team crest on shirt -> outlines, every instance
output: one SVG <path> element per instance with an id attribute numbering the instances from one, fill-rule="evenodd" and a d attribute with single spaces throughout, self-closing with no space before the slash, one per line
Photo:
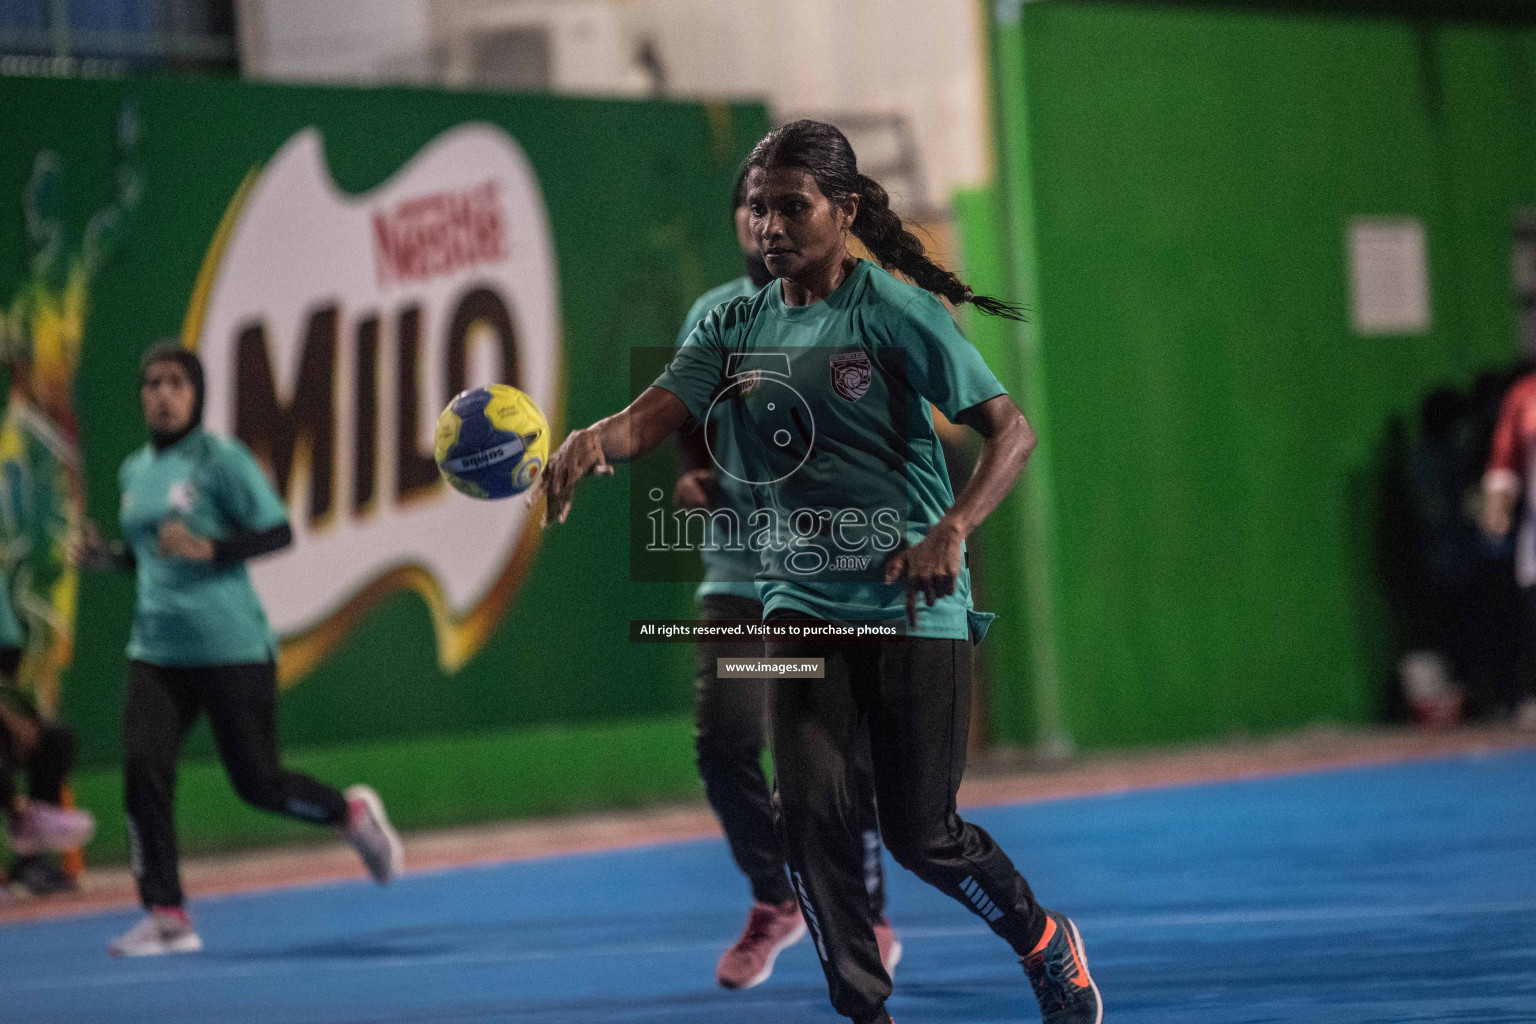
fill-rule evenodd
<path id="1" fill-rule="evenodd" d="M 170 486 L 168 494 L 168 504 L 171 509 L 189 514 L 193 511 L 195 499 L 195 491 L 190 480 L 184 480 L 175 483 Z"/>
<path id="2" fill-rule="evenodd" d="M 867 392 L 871 384 L 872 372 L 871 364 L 867 353 L 860 351 L 831 356 L 830 362 L 831 384 L 839 396 L 851 402 L 859 399 Z"/>

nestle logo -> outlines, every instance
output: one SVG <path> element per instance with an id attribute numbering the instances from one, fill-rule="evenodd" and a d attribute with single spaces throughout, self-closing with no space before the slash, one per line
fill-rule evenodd
<path id="1" fill-rule="evenodd" d="M 497 192 L 497 181 L 491 180 L 468 189 L 442 191 L 402 202 L 389 211 L 374 211 L 373 220 L 374 253 L 377 279 L 381 287 L 392 282 L 422 281 L 477 265 L 503 261 L 507 255 L 505 220 Z"/>

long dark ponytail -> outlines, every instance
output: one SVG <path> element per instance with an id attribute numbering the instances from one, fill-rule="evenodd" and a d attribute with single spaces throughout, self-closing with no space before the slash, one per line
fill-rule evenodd
<path id="1" fill-rule="evenodd" d="M 745 169 L 797 167 L 810 173 L 823 195 L 838 205 L 857 194 L 860 203 L 851 230 L 883 267 L 903 273 L 921 288 L 943 297 L 956 306 L 968 302 L 985 313 L 1014 320 L 1024 320 L 1021 307 L 998 299 L 975 294 L 956 274 L 929 259 L 921 241 L 905 228 L 899 216 L 891 209 L 888 194 L 878 182 L 858 172 L 856 157 L 844 134 L 833 125 L 803 118 L 773 130 L 754 147 Z"/>

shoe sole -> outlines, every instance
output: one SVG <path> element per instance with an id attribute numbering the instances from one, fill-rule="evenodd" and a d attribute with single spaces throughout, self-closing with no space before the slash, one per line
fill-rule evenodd
<path id="1" fill-rule="evenodd" d="M 202 950 L 203 944 L 199 935 L 194 933 L 151 946 L 144 946 L 129 948 L 119 948 L 109 947 L 109 955 L 119 958 L 129 958 L 160 955 L 197 952 Z"/>
<path id="2" fill-rule="evenodd" d="M 1077 926 L 1071 918 L 1063 916 L 1070 929 L 1072 939 L 1076 952 L 1082 963 L 1083 969 L 1089 976 L 1089 986 L 1094 994 L 1097 1005 L 1097 1012 L 1094 1024 L 1102 1024 L 1103 1018 L 1103 1001 L 1096 984 L 1092 978 L 1085 947 L 1081 939 Z"/>
<path id="3" fill-rule="evenodd" d="M 807 927 L 802 917 L 795 930 L 787 935 L 771 949 L 764 967 L 759 973 L 742 985 L 738 986 L 735 990 L 740 991 L 753 988 L 767 980 L 772 974 L 776 959 L 780 952 L 800 941 L 807 933 Z"/>
<path id="4" fill-rule="evenodd" d="M 386 872 L 382 878 L 370 869 L 370 874 L 378 885 L 387 884 L 403 871 L 403 845 L 395 829 L 390 824 L 381 799 L 371 787 L 363 786 L 355 786 L 349 788 L 343 795 L 350 799 L 360 799 L 368 809 L 388 843 L 389 857 Z"/>

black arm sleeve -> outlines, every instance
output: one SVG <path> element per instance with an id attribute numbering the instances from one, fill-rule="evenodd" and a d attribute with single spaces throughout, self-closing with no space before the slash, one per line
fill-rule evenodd
<path id="1" fill-rule="evenodd" d="M 263 531 L 242 533 L 214 542 L 213 562 L 218 565 L 227 565 L 274 552 L 289 545 L 294 540 L 290 525 L 285 522 L 277 526 Z"/>

